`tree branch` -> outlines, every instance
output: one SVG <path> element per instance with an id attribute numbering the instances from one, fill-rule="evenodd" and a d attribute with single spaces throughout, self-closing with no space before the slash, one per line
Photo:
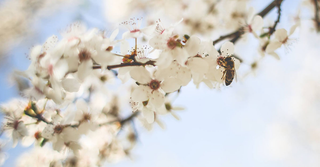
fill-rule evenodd
<path id="1" fill-rule="evenodd" d="M 150 65 L 155 66 L 155 61 L 150 60 L 145 63 L 136 62 L 128 63 L 123 63 L 115 65 L 111 65 L 107 66 L 108 71 L 109 70 L 117 68 L 132 66 L 141 66 Z M 101 69 L 101 65 L 96 65 L 91 68 L 95 69 Z"/>
<path id="2" fill-rule="evenodd" d="M 243 35 L 242 34 L 243 28 L 240 28 L 240 29 L 232 33 L 222 36 L 219 37 L 221 38 L 216 39 L 218 40 L 213 41 L 213 45 L 214 45 L 219 42 L 225 39 L 235 37 Z"/>

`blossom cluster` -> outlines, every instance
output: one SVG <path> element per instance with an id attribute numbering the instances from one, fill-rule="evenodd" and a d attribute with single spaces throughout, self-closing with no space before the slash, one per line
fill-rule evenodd
<path id="1" fill-rule="evenodd" d="M 162 126 L 159 115 L 171 114 L 176 118 L 175 110 L 180 110 L 184 108 L 172 106 L 169 96 L 173 93 L 178 93 L 182 88 L 191 82 L 198 87 L 203 84 L 212 89 L 217 89 L 235 83 L 237 76 L 237 71 L 240 66 L 240 60 L 234 56 L 234 44 L 228 41 L 223 43 L 218 51 L 211 41 L 202 40 L 199 36 L 177 33 L 176 28 L 183 20 L 168 26 L 159 19 L 154 23 L 141 28 L 142 18 L 133 18 L 123 22 L 119 26 L 129 29 L 119 37 L 119 28 L 108 34 L 97 29 L 88 29 L 80 23 L 72 24 L 66 31 L 62 32 L 60 40 L 54 35 L 48 38 L 44 44 L 33 47 L 29 55 L 31 63 L 26 71 L 16 71 L 14 76 L 26 78 L 32 85 L 20 91 L 24 99 L 15 99 L 1 106 L 1 110 L 5 116 L 3 131 L 13 142 L 14 148 L 20 140 L 22 145 L 28 146 L 34 143 L 36 145 L 32 151 L 32 156 L 23 156 L 18 166 L 58 166 L 67 166 L 74 163 L 80 166 L 93 166 L 102 165 L 106 160 L 113 162 L 130 155 L 130 151 L 135 144 L 137 135 L 133 125 L 129 124 L 134 118 L 138 118 L 147 129 L 151 129 L 153 124 L 157 123 Z M 297 26 L 292 27 L 288 36 L 285 29 L 277 29 L 274 34 L 275 38 L 270 41 L 270 35 L 258 34 L 262 29 L 264 23 L 262 17 L 249 12 L 248 24 L 241 28 L 241 33 L 250 33 L 264 43 L 264 52 L 272 55 L 276 49 L 287 42 Z M 118 88 L 111 89 L 111 85 L 118 82 L 117 77 L 123 84 Z M 124 109 L 131 112 L 129 116 L 124 117 Z M 141 39 L 147 39 L 148 43 L 144 45 Z M 129 42 L 134 40 L 134 44 L 131 48 Z M 123 107 L 130 103 L 131 109 Z"/>

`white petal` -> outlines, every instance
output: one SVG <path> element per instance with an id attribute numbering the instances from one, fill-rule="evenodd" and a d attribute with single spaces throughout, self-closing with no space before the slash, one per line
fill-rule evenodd
<path id="1" fill-rule="evenodd" d="M 110 36 L 109 40 L 112 41 L 115 39 L 119 32 L 119 29 L 115 29 L 117 30 L 114 30 Z"/>
<path id="2" fill-rule="evenodd" d="M 172 54 L 173 57 L 178 63 L 179 64 L 182 66 L 185 66 L 185 62 L 186 62 L 189 56 L 188 52 L 184 49 L 178 48 L 176 48 Z"/>
<path id="3" fill-rule="evenodd" d="M 68 63 L 66 59 L 62 59 L 58 61 L 54 66 L 53 72 L 55 76 L 58 80 L 62 79 L 68 71 L 69 67 L 68 69 Z"/>
<path id="4" fill-rule="evenodd" d="M 180 80 L 180 84 L 181 86 L 185 86 L 190 82 L 192 77 L 191 72 L 190 70 L 185 67 L 183 67 L 179 70 L 178 75 L 178 79 Z"/>
<path id="5" fill-rule="evenodd" d="M 132 93 L 131 96 L 133 101 L 135 102 L 139 102 L 148 100 L 148 88 L 145 86 L 140 86 L 136 88 L 135 89 Z"/>
<path id="6" fill-rule="evenodd" d="M 213 45 L 212 44 L 212 48 L 211 46 L 210 49 L 208 51 L 209 56 L 217 57 L 220 56 L 219 52 L 217 51 Z"/>
<path id="7" fill-rule="evenodd" d="M 252 23 L 252 19 L 254 15 L 255 10 L 254 9 L 253 7 L 250 7 L 247 13 L 247 23 L 250 24 Z"/>
<path id="8" fill-rule="evenodd" d="M 21 141 L 21 145 L 25 147 L 28 147 L 29 146 L 35 141 L 33 136 L 26 136 L 28 137 L 24 137 Z"/>
<path id="9" fill-rule="evenodd" d="M 83 112 L 87 112 L 88 111 L 88 107 L 87 102 L 86 103 L 83 99 L 79 99 L 76 101 L 76 105 L 77 109 L 82 111 Z"/>
<path id="10" fill-rule="evenodd" d="M 274 52 L 272 52 L 267 54 L 271 55 L 278 60 L 280 60 L 280 58 L 278 54 Z"/>
<path id="11" fill-rule="evenodd" d="M 280 41 L 281 42 L 282 42 L 288 37 L 287 32 L 287 30 L 283 29 L 277 29 L 274 34 L 276 39 Z"/>
<path id="12" fill-rule="evenodd" d="M 54 125 L 47 125 L 42 132 L 41 135 L 43 138 L 50 139 L 53 137 L 54 129 Z"/>
<path id="13" fill-rule="evenodd" d="M 163 51 L 160 55 L 156 63 L 159 68 L 164 69 L 162 68 L 167 68 L 172 63 L 173 59 L 169 52 L 167 51 Z"/>
<path id="14" fill-rule="evenodd" d="M 75 129 L 71 127 L 68 127 L 64 128 L 62 133 L 60 134 L 63 135 L 63 138 L 65 142 L 73 141 L 77 141 L 80 137 L 80 134 L 75 130 L 73 130 Z"/>
<path id="15" fill-rule="evenodd" d="M 57 141 L 52 144 L 52 148 L 57 151 L 61 151 L 61 150 L 64 145 L 64 141 L 62 139 L 58 139 Z"/>
<path id="16" fill-rule="evenodd" d="M 163 115 L 168 113 L 167 109 L 166 109 L 165 105 L 160 106 L 162 107 L 157 108 L 156 113 L 159 114 Z"/>
<path id="17" fill-rule="evenodd" d="M 234 52 L 234 47 L 233 43 L 229 42 L 225 42 L 222 46 L 221 48 L 221 52 L 223 56 L 225 56 L 232 55 Z"/>
<path id="18" fill-rule="evenodd" d="M 124 55 L 128 53 L 130 49 L 130 45 L 129 44 L 126 40 L 122 40 L 120 44 L 120 51 L 122 55 Z"/>
<path id="19" fill-rule="evenodd" d="M 207 72 L 209 68 L 209 64 L 203 59 L 198 57 L 195 57 L 188 60 L 188 66 L 191 70 L 193 72 L 203 74 Z"/>
<path id="20" fill-rule="evenodd" d="M 172 107 L 171 111 L 172 110 L 177 111 L 181 111 L 186 109 L 182 107 Z"/>
<path id="21" fill-rule="evenodd" d="M 180 83 L 178 79 L 174 78 L 168 78 L 164 80 L 161 84 L 161 89 L 167 93 L 173 92 L 179 89 L 180 87 Z"/>
<path id="22" fill-rule="evenodd" d="M 177 22 L 174 24 L 173 25 L 173 26 L 177 26 L 179 24 L 183 21 L 183 18 L 181 19 Z"/>
<path id="23" fill-rule="evenodd" d="M 233 61 L 234 59 L 235 69 L 238 70 L 240 66 L 240 61 L 238 59 L 234 58 Z"/>
<path id="24" fill-rule="evenodd" d="M 295 25 L 291 27 L 290 31 L 289 36 L 293 34 L 295 30 L 299 25 L 300 24 L 295 24 Z"/>
<path id="25" fill-rule="evenodd" d="M 263 25 L 263 18 L 260 16 L 258 15 L 254 17 L 251 25 L 253 31 L 258 31 L 262 29 Z"/>
<path id="26" fill-rule="evenodd" d="M 282 43 L 277 41 L 272 41 L 274 42 L 270 42 L 267 47 L 266 50 L 267 53 L 270 53 L 281 47 Z"/>
<path id="27" fill-rule="evenodd" d="M 89 123 L 87 122 L 83 122 L 83 124 L 82 122 L 78 128 L 78 132 L 81 134 L 86 134 L 90 129 Z"/>
<path id="28" fill-rule="evenodd" d="M 165 100 L 164 94 L 159 91 L 155 90 L 157 91 L 153 91 L 150 96 L 149 101 L 155 108 L 157 108 L 162 107 L 160 106 L 164 104 L 164 100 Z"/>
<path id="29" fill-rule="evenodd" d="M 99 63 L 101 65 L 101 69 L 106 69 L 106 66 L 110 64 L 114 61 L 115 57 L 111 52 L 105 51 L 101 51 L 103 52 L 98 52 L 100 53 L 94 56 L 92 56 L 92 57 L 94 61 Z"/>
<path id="30" fill-rule="evenodd" d="M 174 113 L 175 112 L 170 112 L 172 115 L 176 120 L 180 120 L 179 116 Z"/>
<path id="31" fill-rule="evenodd" d="M 151 25 L 142 29 L 141 30 L 142 33 L 148 36 L 152 35 L 152 32 L 153 34 L 157 25 L 155 24 L 153 25 Z"/>
<path id="32" fill-rule="evenodd" d="M 122 38 L 122 39 L 135 38 L 139 37 L 141 33 L 139 32 L 141 31 L 136 32 L 132 32 L 132 33 L 129 31 L 127 31 L 123 33 Z"/>
<path id="33" fill-rule="evenodd" d="M 58 41 L 58 37 L 56 35 L 52 35 L 52 36 L 48 38 L 42 47 L 43 52 L 47 52 L 51 50 L 53 48 L 54 48 Z"/>
<path id="34" fill-rule="evenodd" d="M 78 74 L 78 78 L 82 81 L 88 76 L 91 74 L 92 70 L 92 64 L 93 66 L 92 60 L 88 60 L 83 62 L 79 65 L 79 66 L 77 74 Z"/>
<path id="35" fill-rule="evenodd" d="M 40 45 L 36 45 L 38 46 L 34 46 L 31 51 L 30 55 L 31 61 L 35 62 L 36 60 L 37 62 L 38 57 L 41 53 L 41 50 L 42 46 Z"/>
<path id="36" fill-rule="evenodd" d="M 74 78 L 67 78 L 62 80 L 62 85 L 65 90 L 69 92 L 78 92 L 79 89 L 81 84 L 80 84 L 78 80 Z"/>
<path id="37" fill-rule="evenodd" d="M 13 148 L 16 147 L 17 143 L 18 143 L 19 135 L 17 131 L 13 130 L 12 135 L 12 146 Z"/>
<path id="38" fill-rule="evenodd" d="M 145 67 L 135 67 L 137 68 L 133 68 L 130 72 L 131 77 L 135 80 L 141 84 L 146 84 L 151 81 L 151 76 L 150 72 L 145 69 Z"/>
<path id="39" fill-rule="evenodd" d="M 200 38 L 199 38 L 195 36 L 191 36 L 189 40 L 187 42 L 185 46 L 185 48 L 187 51 L 189 55 L 190 56 L 194 56 L 198 53 L 200 48 L 201 42 Z"/>
<path id="40" fill-rule="evenodd" d="M 118 72 L 118 76 L 117 76 L 122 82 L 123 83 L 127 82 L 130 78 L 130 77 L 129 73 L 132 68 L 130 67 L 123 67 L 119 69 Z"/>
<path id="41" fill-rule="evenodd" d="M 144 108 L 143 110 L 142 108 L 142 113 L 143 115 L 146 119 L 148 123 L 153 123 L 154 121 L 154 112 L 150 110 L 145 107 Z"/>

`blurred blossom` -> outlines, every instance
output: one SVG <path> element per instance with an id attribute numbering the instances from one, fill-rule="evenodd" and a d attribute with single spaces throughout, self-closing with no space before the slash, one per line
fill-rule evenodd
<path id="1" fill-rule="evenodd" d="M 72 0 L 68 0 L 64 1 L 60 0 L 56 1 L 44 0 L 19 0 L 17 1 L 5 0 L 1 2 L 0 9 L 0 17 L 1 21 L 0 26 L 0 44 L 1 42 L 0 51 L 0 56 L 2 57 L 7 54 L 7 51 L 14 46 L 13 45 L 18 43 L 26 37 L 30 37 L 32 35 L 34 27 L 33 25 L 36 21 L 42 17 L 49 16 L 51 15 L 62 6 L 71 4 L 75 5 L 76 1 Z"/>

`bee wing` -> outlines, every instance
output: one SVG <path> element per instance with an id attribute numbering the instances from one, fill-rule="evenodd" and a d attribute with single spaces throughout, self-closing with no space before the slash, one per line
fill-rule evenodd
<path id="1" fill-rule="evenodd" d="M 237 82 L 238 81 L 237 76 L 236 70 L 234 70 L 234 80 Z"/>
<path id="2" fill-rule="evenodd" d="M 233 59 L 235 67 L 234 65 L 234 79 L 237 83 L 238 80 L 237 77 L 237 73 L 236 72 L 239 67 L 240 63 L 240 61 L 236 58 L 233 57 L 232 59 Z"/>

